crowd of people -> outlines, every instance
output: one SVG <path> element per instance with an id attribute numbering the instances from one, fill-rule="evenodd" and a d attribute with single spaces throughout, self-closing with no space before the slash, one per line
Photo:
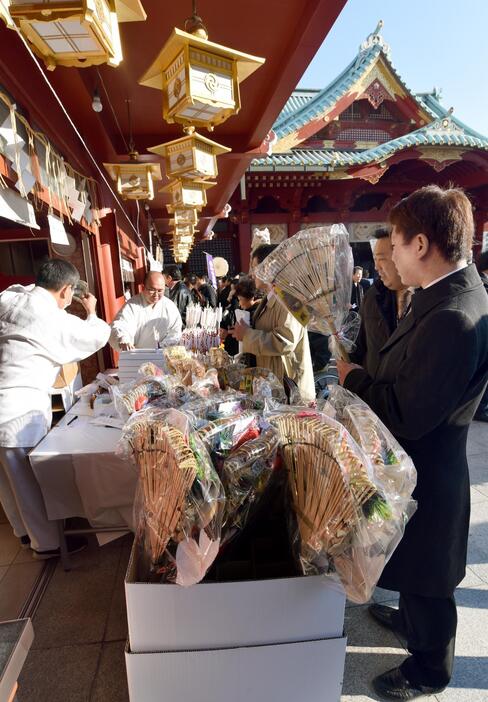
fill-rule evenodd
<path id="1" fill-rule="evenodd" d="M 400 592 L 400 609 L 373 604 L 369 612 L 380 624 L 405 636 L 410 656 L 399 666 L 376 677 L 373 684 L 382 699 L 410 699 L 443 690 L 452 675 L 457 618 L 454 591 L 465 575 L 470 503 L 466 444 L 469 425 L 473 417 L 488 422 L 488 254 L 481 255 L 476 265 L 471 262 L 474 228 L 472 205 L 462 191 L 429 186 L 413 193 L 391 209 L 390 229 L 376 230 L 373 257 L 378 276 L 372 285 L 365 282 L 361 266 L 354 268 L 350 309 L 361 314 L 359 337 L 349 362 L 336 361 L 340 383 L 366 401 L 404 447 L 416 465 L 418 480 L 414 495 L 419 508 L 406 527 L 405 534 L 384 571 L 379 585 Z M 28 462 L 28 453 L 45 435 L 51 426 L 50 390 L 61 364 L 84 359 L 109 342 L 116 351 L 179 343 L 190 303 L 222 308 L 221 340 L 230 355 L 239 354 L 244 364 L 270 369 L 289 391 L 298 390 L 303 402 L 315 401 L 314 371 L 323 367 L 330 357 L 325 336 L 312 334 L 280 303 L 273 290 L 256 275 L 256 269 L 276 248 L 264 243 L 252 251 L 250 274 L 221 278 L 216 290 L 204 275 L 184 275 L 176 265 L 147 273 L 142 291 L 126 302 L 110 325 L 96 317 L 96 299 L 90 294 L 81 300 L 87 314 L 85 321 L 67 313 L 79 275 L 75 267 L 63 260 L 52 259 L 42 266 L 34 287 L 13 286 L 0 294 L 0 500 L 17 537 L 41 560 L 59 553 L 57 529 L 47 518 L 40 490 Z M 72 552 L 81 546 L 74 541 L 69 546 Z"/>

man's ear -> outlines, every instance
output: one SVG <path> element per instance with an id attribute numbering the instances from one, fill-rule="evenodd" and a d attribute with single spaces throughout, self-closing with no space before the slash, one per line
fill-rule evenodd
<path id="1" fill-rule="evenodd" d="M 65 285 L 59 290 L 58 294 L 60 299 L 64 301 L 69 299 L 69 295 L 71 286 L 69 285 Z"/>
<path id="2" fill-rule="evenodd" d="M 427 236 L 422 233 L 418 233 L 415 238 L 416 244 L 416 248 L 417 258 L 421 259 L 425 258 L 428 254 L 430 250 L 430 242 Z"/>

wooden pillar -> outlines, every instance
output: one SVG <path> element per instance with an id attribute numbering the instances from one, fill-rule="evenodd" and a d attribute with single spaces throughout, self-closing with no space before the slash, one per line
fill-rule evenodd
<path id="1" fill-rule="evenodd" d="M 239 270 L 247 272 L 248 273 L 252 238 L 251 225 L 248 221 L 239 223 L 238 239 L 239 251 Z"/>

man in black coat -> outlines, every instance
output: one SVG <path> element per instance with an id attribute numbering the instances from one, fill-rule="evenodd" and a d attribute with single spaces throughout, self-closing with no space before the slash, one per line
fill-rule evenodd
<path id="1" fill-rule="evenodd" d="M 360 266 L 355 266 L 353 270 L 350 308 L 357 312 L 361 306 L 365 294 L 370 286 L 370 282 L 362 278 L 363 274 L 363 268 Z"/>
<path id="2" fill-rule="evenodd" d="M 383 587 L 400 592 L 400 610 L 372 604 L 369 611 L 383 625 L 403 633 L 407 639 L 410 655 L 401 665 L 375 678 L 373 686 L 382 699 L 407 700 L 442 690 L 449 682 L 452 672 L 457 616 L 453 592 L 465 575 L 470 509 L 470 490 L 466 446 L 469 426 L 488 380 L 488 298 L 475 266 L 467 264 L 474 231 L 472 208 L 463 191 L 429 186 L 415 192 L 395 206 L 391 212 L 393 259 L 404 284 L 419 289 L 413 296 L 411 309 L 381 350 L 379 363 L 373 378 L 360 366 L 338 362 L 339 377 L 344 386 L 364 399 L 389 428 L 412 458 L 417 470 L 417 484 L 414 495 L 419 507 L 406 527 L 404 536 L 385 569 L 379 583 Z"/>
<path id="3" fill-rule="evenodd" d="M 166 285 L 169 290 L 169 297 L 174 302 L 178 309 L 182 318 L 183 326 L 186 326 L 186 310 L 187 306 L 191 300 L 191 295 L 190 291 L 183 281 L 182 278 L 182 274 L 179 268 L 175 265 L 164 267 L 163 274 L 165 279 Z"/>
<path id="4" fill-rule="evenodd" d="M 484 251 L 479 257 L 476 265 L 487 294 L 488 292 L 488 251 Z M 474 417 L 476 421 L 488 422 L 488 387 L 481 399 L 480 403 Z"/>
<path id="5" fill-rule="evenodd" d="M 361 324 L 354 352 L 350 353 L 351 362 L 361 364 L 373 378 L 379 359 L 379 352 L 410 307 L 411 292 L 408 287 L 404 285 L 392 260 L 392 249 L 390 239 L 390 231 L 386 228 L 378 228 L 374 235 L 375 241 L 373 255 L 375 264 L 379 277 L 366 293 L 362 303 L 360 312 Z"/>

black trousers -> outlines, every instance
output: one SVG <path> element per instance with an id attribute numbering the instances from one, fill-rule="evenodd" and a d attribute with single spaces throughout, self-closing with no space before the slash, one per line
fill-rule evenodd
<path id="1" fill-rule="evenodd" d="M 400 665 L 403 675 L 414 685 L 419 685 L 431 687 L 442 687 L 447 686 L 451 678 L 454 659 L 455 639 L 457 624 L 457 614 L 455 601 L 453 596 L 445 598 L 436 598 L 400 593 L 399 616 L 399 625 L 407 640 L 408 651 L 411 655 Z"/>

